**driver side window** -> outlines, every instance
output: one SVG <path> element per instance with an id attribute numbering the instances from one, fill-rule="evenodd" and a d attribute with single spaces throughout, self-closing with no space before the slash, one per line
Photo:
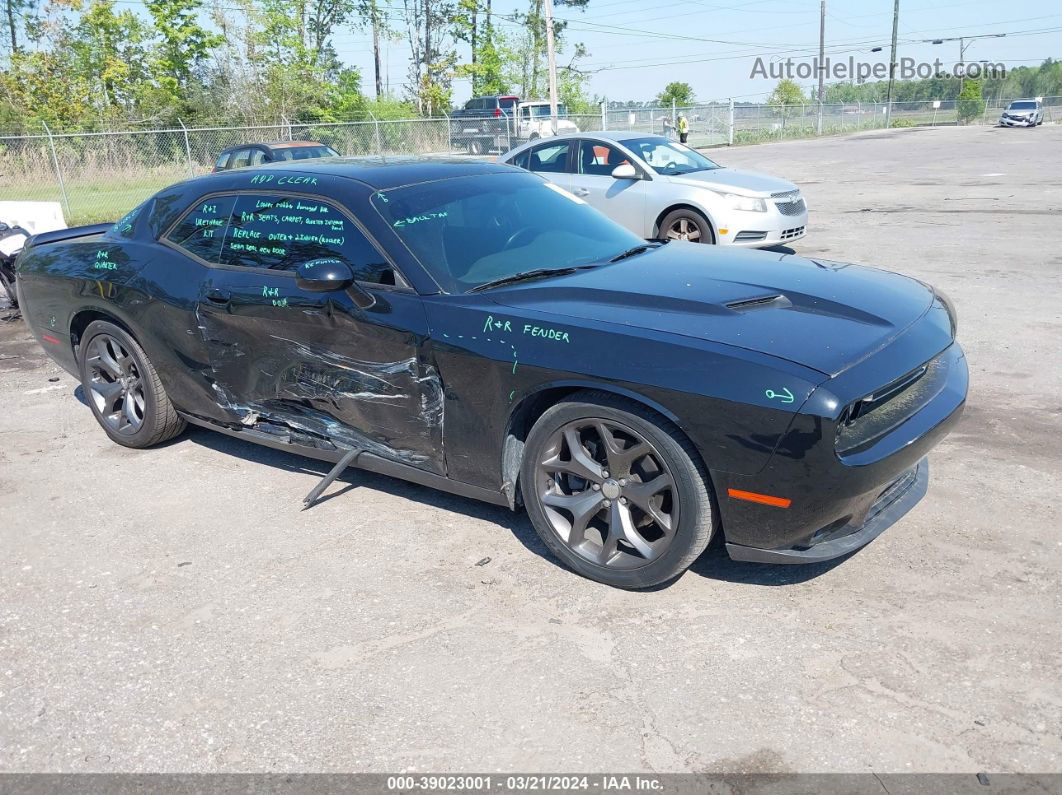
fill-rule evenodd
<path id="1" fill-rule="evenodd" d="M 586 175 L 601 176 L 611 176 L 612 171 L 618 166 L 624 163 L 629 163 L 629 159 L 616 148 L 598 141 L 582 141 L 580 145 L 579 164 L 579 173 Z"/>

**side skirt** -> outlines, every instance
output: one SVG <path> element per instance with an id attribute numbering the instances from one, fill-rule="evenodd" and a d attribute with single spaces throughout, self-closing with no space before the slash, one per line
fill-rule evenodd
<path id="1" fill-rule="evenodd" d="M 509 507 L 509 501 L 505 493 L 461 482 L 381 457 L 369 452 L 362 452 L 356 457 L 351 465 L 357 468 L 401 479 L 431 488 L 497 505 Z M 273 435 L 251 429 L 234 429 L 178 410 L 179 415 L 190 424 L 268 447 L 334 463 L 339 461 L 349 452 L 344 447 L 330 450 L 287 442 Z"/>

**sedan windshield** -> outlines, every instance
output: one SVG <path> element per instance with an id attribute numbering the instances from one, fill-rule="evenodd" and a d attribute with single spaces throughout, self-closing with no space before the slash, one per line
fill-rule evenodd
<path id="1" fill-rule="evenodd" d="M 1009 104 L 1008 110 L 1036 110 L 1036 103 L 1033 101 L 1016 101 Z"/>
<path id="2" fill-rule="evenodd" d="M 658 173 L 669 175 L 684 174 L 721 168 L 720 166 L 689 147 L 660 136 L 652 136 L 643 138 L 624 140 L 623 144 L 637 154 Z"/>
<path id="3" fill-rule="evenodd" d="M 562 269 L 605 262 L 645 242 L 559 187 L 529 173 L 500 173 L 491 175 L 460 177 L 376 192 L 370 201 L 407 247 L 448 293 L 465 293 L 487 283 L 541 269 Z"/>

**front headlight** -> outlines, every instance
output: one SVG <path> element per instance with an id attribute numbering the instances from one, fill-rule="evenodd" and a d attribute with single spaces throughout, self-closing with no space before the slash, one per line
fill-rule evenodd
<path id="1" fill-rule="evenodd" d="M 723 193 L 722 196 L 730 208 L 736 210 L 758 212 L 766 212 L 767 208 L 764 200 L 760 198 L 748 197 L 735 194 Z"/>

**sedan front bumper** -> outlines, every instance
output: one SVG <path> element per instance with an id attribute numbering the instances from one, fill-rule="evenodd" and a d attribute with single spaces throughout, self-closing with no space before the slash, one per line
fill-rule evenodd
<path id="1" fill-rule="evenodd" d="M 761 248 L 779 245 L 785 245 L 805 237 L 808 220 L 807 210 L 791 215 L 782 214 L 772 206 L 767 212 L 758 213 L 754 212 L 732 211 L 728 217 L 718 222 L 717 237 L 717 244 L 748 248 Z"/>
<path id="2" fill-rule="evenodd" d="M 1036 126 L 1033 118 L 1026 118 L 1018 119 L 1003 117 L 999 121 L 1000 126 L 1015 127 L 1025 127 Z"/>

